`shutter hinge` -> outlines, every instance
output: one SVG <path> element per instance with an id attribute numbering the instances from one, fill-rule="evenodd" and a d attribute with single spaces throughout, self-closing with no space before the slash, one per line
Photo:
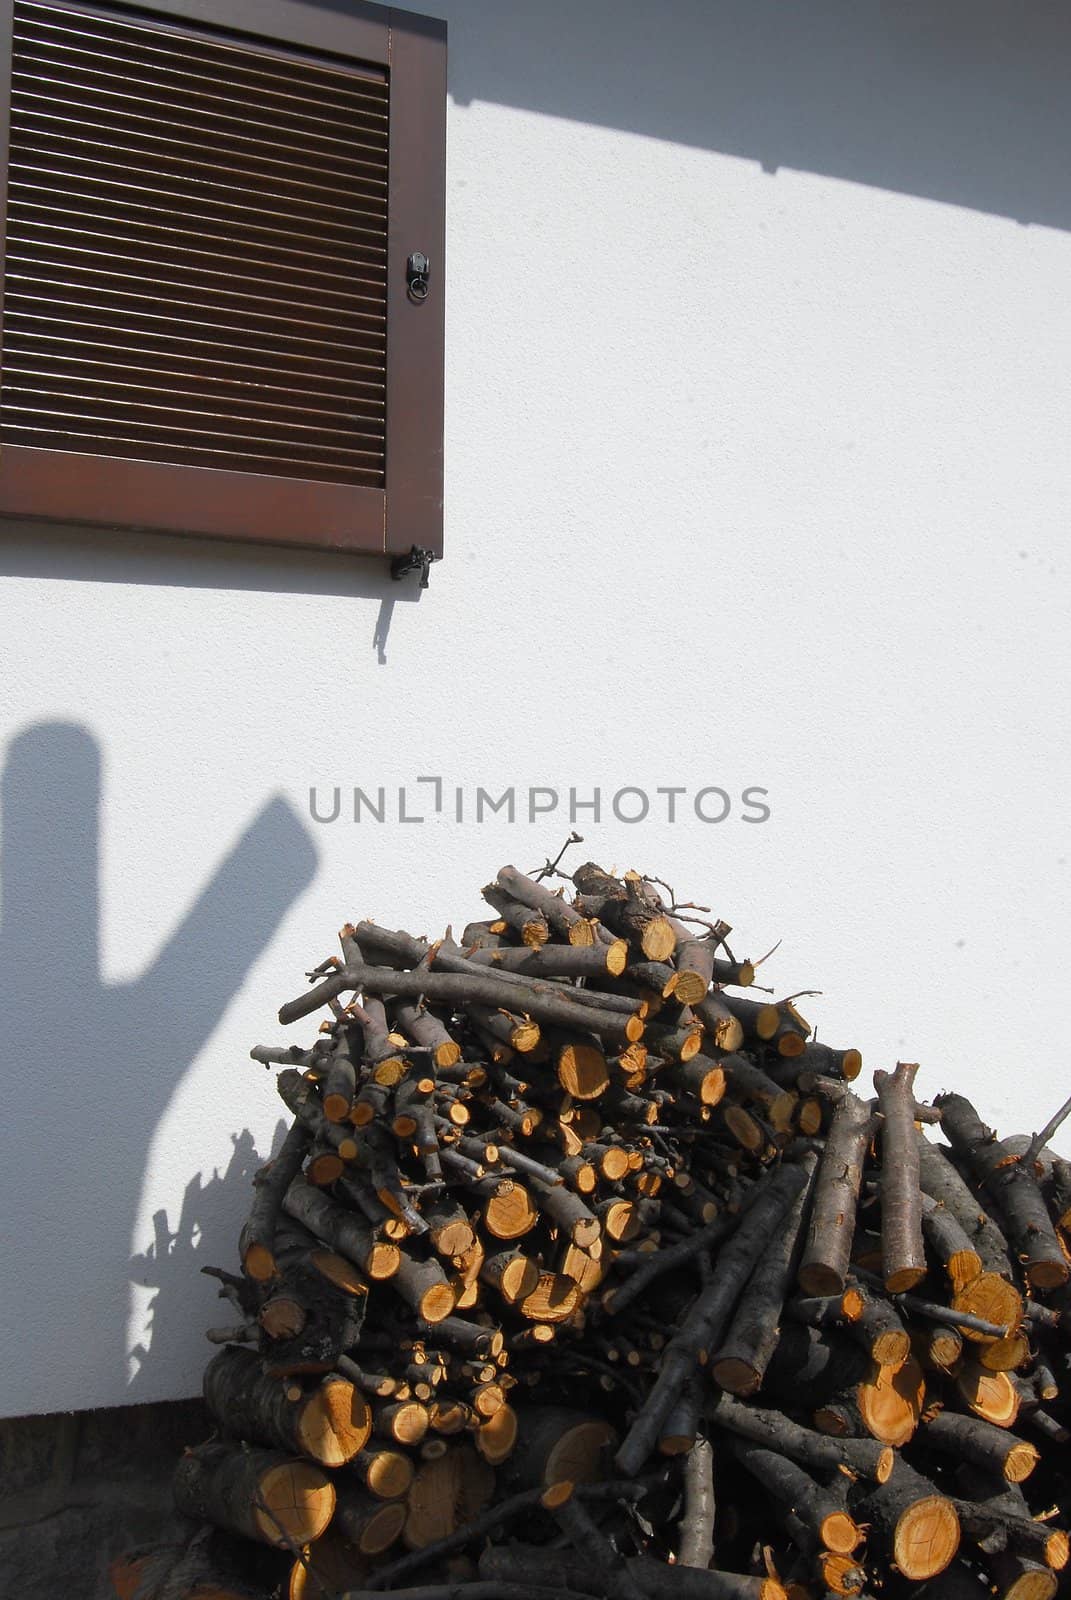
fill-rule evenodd
<path id="1" fill-rule="evenodd" d="M 393 579 L 400 580 L 411 572 L 420 571 L 419 587 L 426 590 L 429 586 L 430 565 L 441 558 L 429 549 L 413 544 L 408 554 L 396 557 L 391 562 L 391 575 Z"/>

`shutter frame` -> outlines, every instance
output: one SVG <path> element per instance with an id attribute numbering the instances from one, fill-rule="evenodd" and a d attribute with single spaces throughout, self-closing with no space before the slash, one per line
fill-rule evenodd
<path id="1" fill-rule="evenodd" d="M 122 0 L 70 0 L 71 8 L 139 20 L 156 17 L 162 26 L 199 35 L 241 34 L 286 53 L 340 58 L 387 71 L 389 88 L 384 487 L 113 455 L 92 454 L 0 441 L 0 516 L 58 521 L 87 529 L 108 526 L 349 552 L 400 554 L 415 544 L 442 553 L 445 203 L 446 24 L 436 19 L 350 0 L 152 0 L 137 6 Z M 8 151 L 15 0 L 0 0 L 0 174 L 6 236 Z M 408 255 L 417 249 L 430 256 L 432 292 L 419 304 L 408 296 L 405 273 Z"/>

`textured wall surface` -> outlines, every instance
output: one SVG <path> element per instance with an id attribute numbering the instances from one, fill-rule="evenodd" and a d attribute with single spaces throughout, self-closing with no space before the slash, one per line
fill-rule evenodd
<path id="1" fill-rule="evenodd" d="M 432 934 L 481 913 L 477 890 L 503 861 L 533 868 L 569 831 L 568 791 L 602 790 L 603 814 L 580 813 L 585 855 L 654 871 L 734 924 L 739 955 L 781 946 L 764 971 L 781 992 L 821 989 L 806 1011 L 829 1043 L 860 1045 L 868 1066 L 918 1058 L 926 1094 L 955 1081 L 1009 1132 L 1038 1125 L 1066 1090 L 1060 1047 L 1071 942 L 1066 821 L 1071 219 L 1070 23 L 1056 6 L 676 3 L 443 0 L 451 31 L 448 348 L 448 553 L 423 596 L 369 564 L 99 533 L 4 529 L 1 984 L 7 1085 L 0 1180 L 0 1414 L 177 1398 L 195 1392 L 217 1303 L 199 1265 L 230 1262 L 250 1172 L 269 1149 L 281 1114 L 269 1075 L 246 1059 L 251 1044 L 280 1038 L 273 1013 L 357 913 Z M 666 812 L 665 786 L 725 788 L 734 810 L 720 825 Z M 476 786 L 518 789 L 518 818 L 471 818 Z M 609 799 L 627 785 L 653 796 L 645 822 L 619 821 Z M 383 823 L 346 811 L 352 786 L 387 790 Z M 747 823 L 735 798 L 749 784 L 768 789 L 769 821 Z M 338 822 L 311 819 L 309 788 L 343 790 Z M 527 822 L 528 786 L 558 788 L 559 810 Z M 423 822 L 397 820 L 401 785 Z"/>

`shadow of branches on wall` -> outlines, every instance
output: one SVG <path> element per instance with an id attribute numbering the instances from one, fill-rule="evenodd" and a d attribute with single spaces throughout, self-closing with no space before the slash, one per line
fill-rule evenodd
<path id="1" fill-rule="evenodd" d="M 317 852 L 295 811 L 281 798 L 269 800 L 218 864 L 209 856 L 204 887 L 146 969 L 132 980 L 108 983 L 101 972 L 99 857 L 101 755 L 93 734 L 73 722 L 32 725 L 11 741 L 3 774 L 0 850 L 0 979 L 8 1071 L 3 1162 L 0 1166 L 0 1339 L 6 1355 L 0 1382 L 0 1411 L 9 1414 L 75 1408 L 105 1391 L 121 1398 L 126 1383 L 129 1256 L 151 1145 L 179 1085 L 291 904 L 313 878 Z M 183 1257 L 200 1256 L 197 1239 L 239 1215 L 256 1155 L 250 1134 L 242 1133 L 224 1176 L 191 1180 L 175 1240 L 153 1258 L 158 1299 L 130 1398 L 155 1398 L 153 1374 L 163 1351 L 163 1306 L 169 1298 L 176 1310 L 174 1338 L 181 1337 Z M 46 1352 L 62 1347 L 62 1363 Z"/>

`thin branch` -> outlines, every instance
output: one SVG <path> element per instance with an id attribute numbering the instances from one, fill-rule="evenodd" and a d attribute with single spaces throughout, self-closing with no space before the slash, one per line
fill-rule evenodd
<path id="1" fill-rule="evenodd" d="M 777 951 L 784 939 L 779 939 L 771 949 L 762 957 L 752 963 L 753 968 L 757 969 Z"/>
<path id="2" fill-rule="evenodd" d="M 1071 1097 L 1060 1108 L 1040 1132 L 1034 1134 L 1021 1158 L 1021 1164 L 1028 1168 L 1032 1166 L 1041 1151 L 1071 1113 Z"/>
<path id="3" fill-rule="evenodd" d="M 569 874 L 558 872 L 559 864 L 566 852 L 572 845 L 584 842 L 583 837 L 573 830 L 552 862 L 548 856 L 542 867 L 527 875 L 538 881 L 555 874 L 569 879 Z"/>

